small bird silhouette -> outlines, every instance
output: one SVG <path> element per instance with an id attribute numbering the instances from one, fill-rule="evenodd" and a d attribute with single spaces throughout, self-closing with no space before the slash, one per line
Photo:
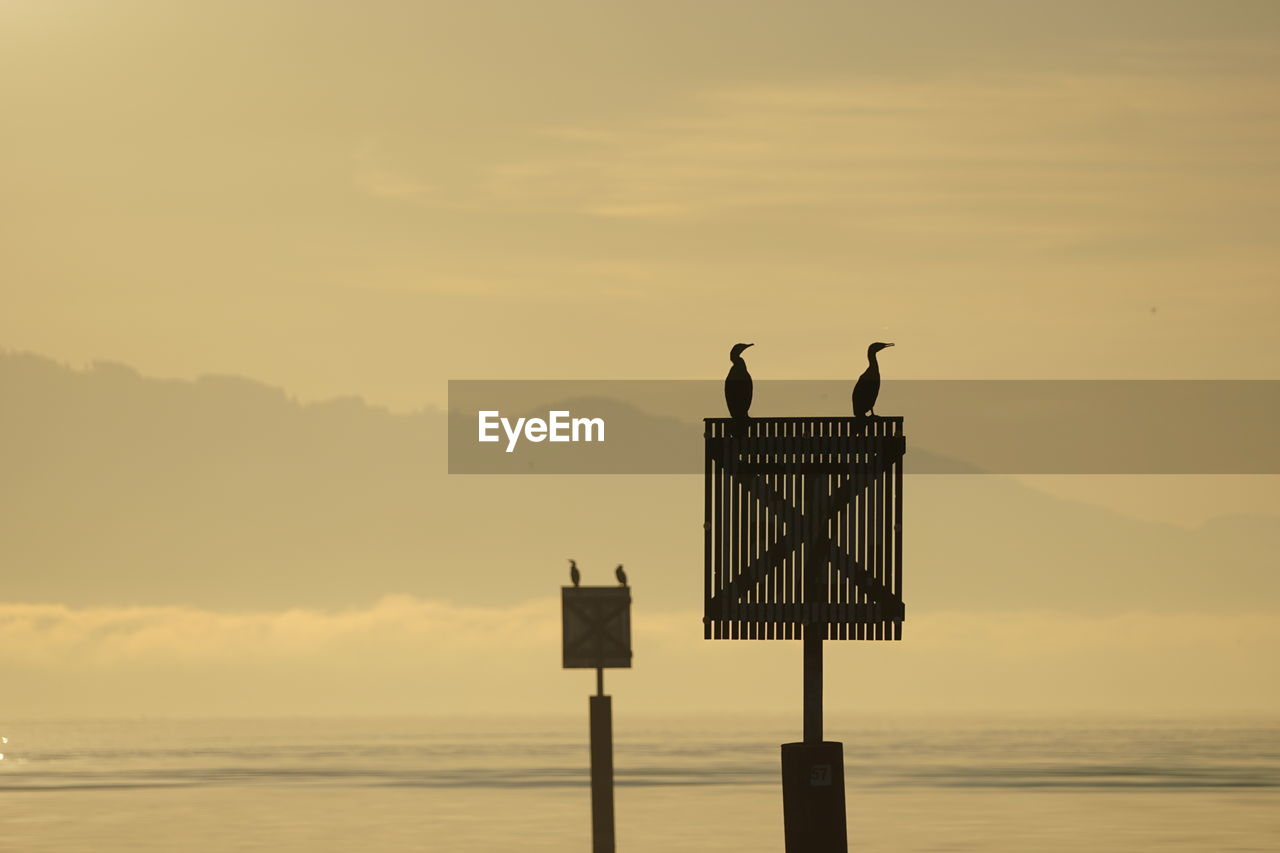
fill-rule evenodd
<path id="1" fill-rule="evenodd" d="M 627 586 L 627 577 L 622 564 L 619 564 L 615 570 L 615 575 L 621 586 Z"/>
<path id="2" fill-rule="evenodd" d="M 754 345 L 749 343 L 738 343 L 733 346 L 730 353 L 732 365 L 725 381 L 725 397 L 727 406 L 732 419 L 731 434 L 735 436 L 745 434 L 747 426 L 750 422 L 749 413 L 753 395 L 753 382 L 742 355 L 743 350 Z"/>
<path id="3" fill-rule="evenodd" d="M 852 404 L 854 417 L 861 418 L 869 413 L 874 417 L 874 408 L 880 388 L 880 376 L 876 353 L 885 348 L 892 347 L 893 343 L 874 342 L 869 346 L 867 354 L 869 365 L 856 382 L 852 395 Z"/>
<path id="4" fill-rule="evenodd" d="M 580 584 L 581 575 L 574 559 L 569 559 L 570 565 L 570 574 L 572 583 L 574 587 L 578 587 Z"/>

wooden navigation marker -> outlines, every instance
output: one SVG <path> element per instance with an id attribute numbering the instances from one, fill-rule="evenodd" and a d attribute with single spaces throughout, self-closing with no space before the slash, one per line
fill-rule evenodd
<path id="1" fill-rule="evenodd" d="M 630 668 L 632 657 L 630 638 L 630 610 L 631 598 L 629 586 L 585 586 L 573 587 L 565 586 L 562 590 L 563 668 Z"/>
<path id="2" fill-rule="evenodd" d="M 905 612 L 902 577 L 902 466 L 905 448 L 902 417 L 755 417 L 746 425 L 724 418 L 705 418 L 704 565 L 704 637 L 708 639 L 801 639 L 803 643 L 804 741 L 782 747 L 785 837 L 787 853 L 846 852 L 842 743 L 823 740 L 822 640 L 901 640 Z"/>
<path id="3" fill-rule="evenodd" d="M 591 784 L 593 853 L 614 853 L 615 847 L 611 697 L 603 693 L 603 669 L 608 668 L 630 668 L 632 661 L 630 626 L 631 586 L 592 587 L 570 586 L 562 588 L 562 664 L 564 668 L 594 668 L 596 672 L 596 695 L 589 698 Z"/>

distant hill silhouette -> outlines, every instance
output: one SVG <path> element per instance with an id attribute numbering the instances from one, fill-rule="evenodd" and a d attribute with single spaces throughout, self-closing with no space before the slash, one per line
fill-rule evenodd
<path id="1" fill-rule="evenodd" d="M 614 564 L 627 564 L 639 608 L 701 608 L 702 479 L 694 476 L 447 476 L 445 459 L 447 415 L 438 409 L 400 415 L 348 398 L 303 406 L 278 389 L 237 377 L 204 377 L 192 382 L 145 378 L 123 365 L 101 363 L 81 372 L 31 354 L 0 354 L 0 564 L 4 569 L 0 600 L 89 604 L 185 604 L 212 608 L 351 607 L 397 592 L 477 604 L 499 604 L 552 594 L 563 581 L 566 554 L 580 558 L 584 583 L 610 583 Z M 928 476 L 908 480 L 905 548 L 908 618 L 921 608 L 1054 608 L 1099 613 L 1140 609 L 1223 610 L 1280 604 L 1280 581 L 1271 566 L 1280 547 L 1280 519 L 1231 516 L 1193 530 L 1131 519 L 1093 506 L 1049 497 L 999 476 Z M 686 425 L 661 418 L 652 427 L 682 435 Z"/>

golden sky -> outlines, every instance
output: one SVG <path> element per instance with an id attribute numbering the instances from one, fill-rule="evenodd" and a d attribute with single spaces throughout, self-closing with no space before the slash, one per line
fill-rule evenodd
<path id="1" fill-rule="evenodd" d="M 756 378 L 856 377 L 868 340 L 893 340 L 892 375 L 917 378 L 1278 378 L 1280 362 L 1280 5 L 1270 2 L 915 2 L 420 2 L 0 0 L 0 349 L 29 351 L 77 366 L 108 358 L 162 378 L 234 373 L 280 386 L 304 401 L 353 394 L 400 412 L 444 404 L 448 378 L 704 378 L 722 375 L 728 343 L 754 340 L 750 366 Z M 1275 477 L 1035 482 L 1048 490 L 1158 520 L 1193 525 L 1221 512 L 1280 512 Z M 166 671 L 141 650 L 165 648 L 166 626 L 131 646 L 143 673 Z M 316 651 L 348 629 L 337 615 L 315 615 Z M 1221 630 L 1241 643 L 1276 642 L 1257 621 Z M 266 628 L 278 660 L 293 660 L 293 630 Z M 24 636 L 32 668 L 63 640 Z M 73 637 L 117 613 L 67 615 Z M 1155 616 L 1132 630 L 1153 643 L 1171 628 Z M 931 635 L 969 637 L 965 616 L 953 616 Z M 1082 674 L 1099 649 L 1059 649 Z M 240 658 L 231 645 L 209 653 L 214 670 Z M 1242 707 L 1276 702 L 1275 690 L 1236 697 Z M 990 648 L 1022 642 L 1002 634 Z"/>
<path id="2" fill-rule="evenodd" d="M 348 392 L 404 410 L 442 401 L 447 377 L 703 377 L 721 372 L 726 340 L 756 340 L 752 370 L 768 379 L 855 376 L 866 339 L 894 340 L 897 375 L 930 378 L 1274 378 L 1280 368 L 1276 287 L 1280 130 L 1280 9 L 1268 2 L 971 3 L 549 2 L 544 3 L 21 2 L 0 3 L 0 171 L 5 345 L 79 363 L 107 357 L 162 377 L 234 372 L 281 385 L 308 400 Z"/>

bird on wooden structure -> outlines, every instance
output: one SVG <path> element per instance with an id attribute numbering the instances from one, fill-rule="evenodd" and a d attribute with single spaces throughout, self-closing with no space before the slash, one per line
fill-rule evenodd
<path id="1" fill-rule="evenodd" d="M 880 387 L 880 374 L 876 354 L 884 349 L 895 345 L 891 343 L 875 342 L 868 347 L 867 354 L 869 365 L 856 382 L 852 395 L 852 401 L 853 413 L 856 418 L 861 418 L 869 414 L 874 415 L 873 409 L 877 399 Z"/>
<path id="2" fill-rule="evenodd" d="M 569 558 L 570 566 L 570 575 L 573 586 L 577 588 L 580 584 L 581 576 L 575 560 Z"/>
<path id="3" fill-rule="evenodd" d="M 619 564 L 615 570 L 615 575 L 621 586 L 627 586 L 627 577 L 622 564 Z"/>
<path id="4" fill-rule="evenodd" d="M 753 394 L 753 382 L 742 355 L 744 350 L 754 345 L 749 343 L 738 343 L 733 346 L 730 353 L 731 367 L 725 381 L 725 399 L 732 421 L 731 434 L 735 436 L 745 434 L 746 428 L 750 421 L 749 412 Z"/>

